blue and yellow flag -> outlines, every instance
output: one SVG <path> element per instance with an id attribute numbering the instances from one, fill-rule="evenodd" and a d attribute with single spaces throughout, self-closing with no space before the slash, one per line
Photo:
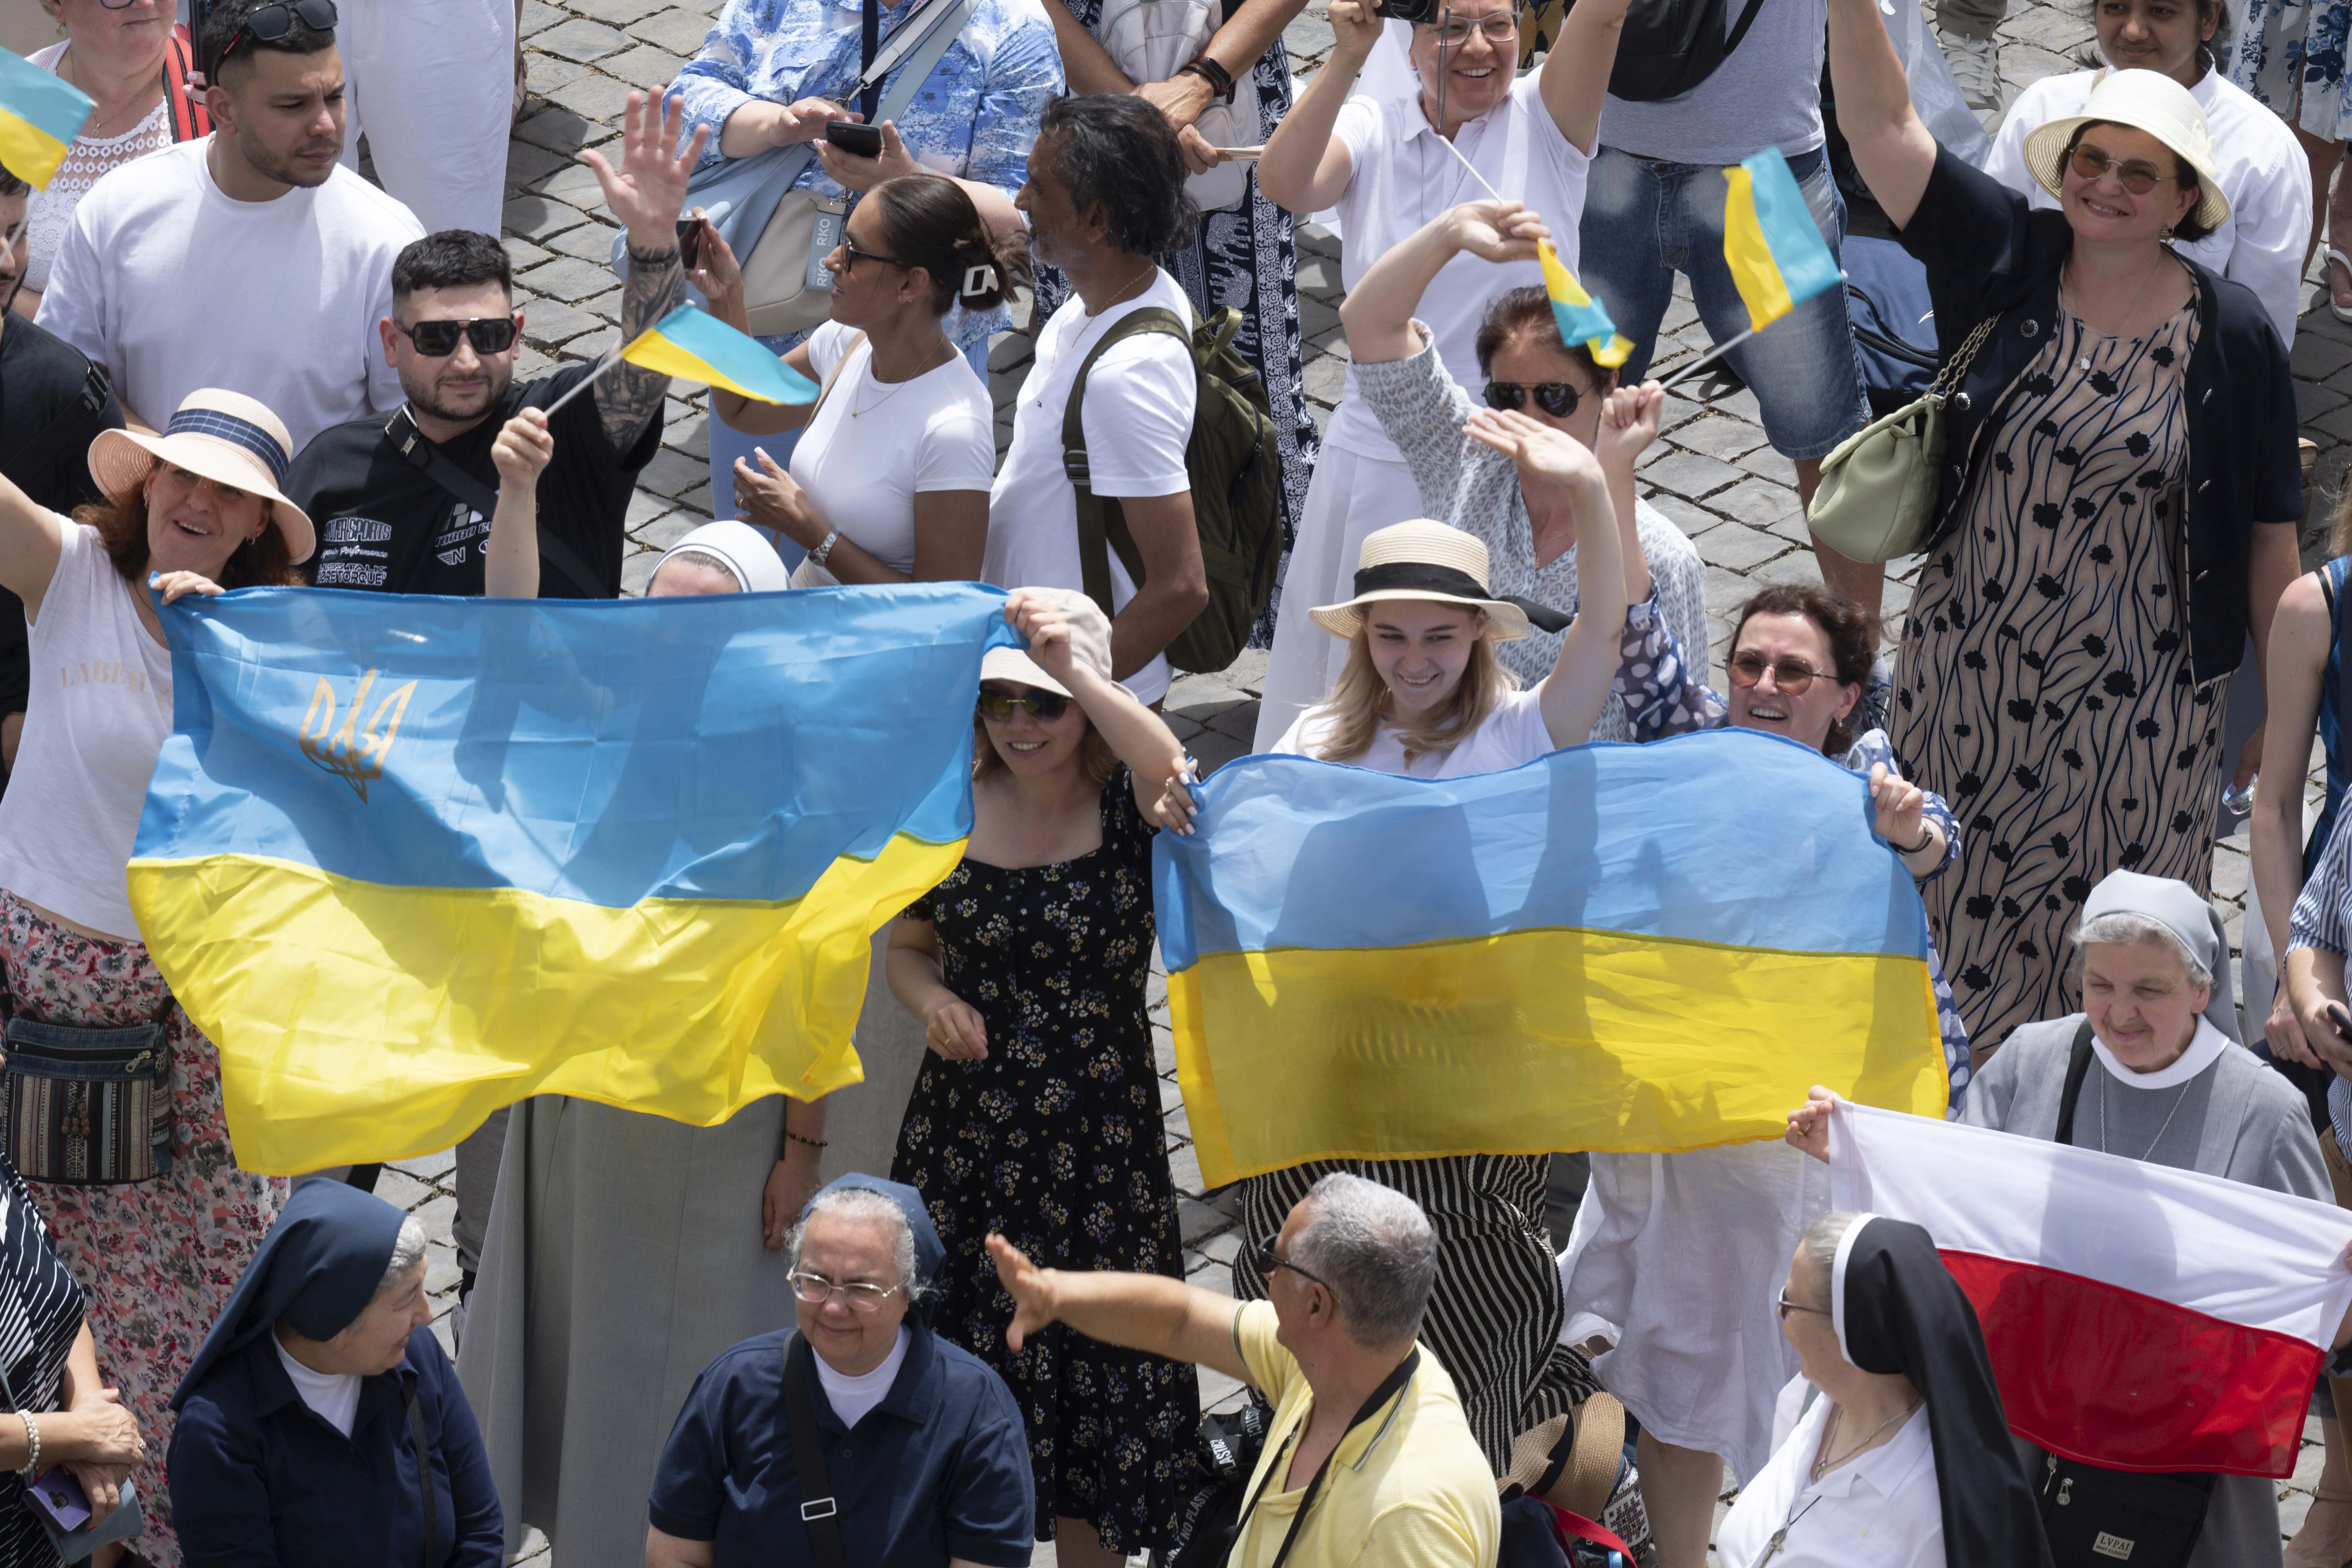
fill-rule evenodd
<path id="1" fill-rule="evenodd" d="M 754 339 L 690 304 L 679 307 L 621 349 L 622 359 L 653 372 L 722 388 L 761 403 L 799 405 L 812 403 L 819 394 L 818 386 Z"/>
<path id="2" fill-rule="evenodd" d="M 1588 293 L 1547 241 L 1538 241 L 1538 258 L 1545 277 L 1547 291 L 1564 343 L 1584 345 L 1597 364 L 1611 370 L 1622 365 L 1630 355 L 1633 343 L 1618 334 L 1601 302 Z"/>
<path id="3" fill-rule="evenodd" d="M 46 188 L 94 108 L 91 99 L 56 75 L 9 51 L 0 50 L 0 165 L 37 188 Z"/>
<path id="4" fill-rule="evenodd" d="M 220 1052 L 229 1127 L 240 1165 L 281 1173 L 446 1149 L 499 1107 L 545 1090 L 711 1125 L 764 1095 L 814 1098 L 862 1078 L 849 1037 L 865 993 L 871 932 L 955 867 L 971 825 L 971 709 L 983 648 L 1020 641 L 1002 617 L 1003 593 L 968 585 L 589 603 L 461 599 L 281 589 L 248 591 L 168 608 L 177 715 L 154 773 L 129 873 L 131 902 L 159 969 Z"/>
<path id="5" fill-rule="evenodd" d="M 1866 783 L 1818 754 L 1780 738 L 1727 729 L 1647 745 L 1579 746 L 1511 771 L 1432 783 L 1280 755 L 1244 758 L 1205 782 L 1195 837 L 1161 836 L 1156 848 L 1156 900 L 1182 1092 L 1203 1176 L 1212 1185 L 1311 1160 L 1588 1150 L 1685 1150 L 1777 1137 L 1816 1082 L 1862 1103 L 1940 1115 L 1948 1084 L 1928 971 L 1924 909 L 1907 873 L 1874 833 Z"/>
<path id="6" fill-rule="evenodd" d="M 1752 329 L 1760 330 L 1813 295 L 1841 284 L 1843 275 L 1779 149 L 1769 148 L 1726 171 L 1728 191 L 1725 221 L 1725 253 L 1732 279 L 1749 313 Z"/>

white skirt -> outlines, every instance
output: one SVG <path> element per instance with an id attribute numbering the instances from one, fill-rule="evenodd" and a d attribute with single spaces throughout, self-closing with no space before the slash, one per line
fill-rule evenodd
<path id="1" fill-rule="evenodd" d="M 1777 1140 L 1678 1153 L 1592 1153 L 1591 1177 L 1560 1265 L 1567 1315 L 1561 1342 L 1575 1345 L 1599 1334 L 1614 1347 L 1593 1361 L 1596 1376 L 1656 1436 L 1665 1444 L 1721 1456 L 1744 1486 L 1770 1457 L 1775 1399 L 1798 1369 L 1798 1356 L 1780 1333 L 1775 1302 L 1804 1229 L 1828 1210 L 1828 1167 Z"/>
<path id="2" fill-rule="evenodd" d="M 1364 538 L 1376 529 L 1424 515 L 1411 468 L 1400 458 L 1370 458 L 1327 439 L 1318 458 L 1285 576 L 1254 744 L 1255 752 L 1268 752 L 1302 711 L 1325 699 L 1344 663 L 1349 646 L 1322 629 L 1308 616 L 1308 609 L 1352 598 L 1354 576 Z"/>

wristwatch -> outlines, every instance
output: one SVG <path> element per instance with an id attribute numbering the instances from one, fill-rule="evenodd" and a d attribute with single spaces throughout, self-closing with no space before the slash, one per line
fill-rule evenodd
<path id="1" fill-rule="evenodd" d="M 820 544 L 809 552 L 808 557 L 812 563 L 821 568 L 826 565 L 830 553 L 841 537 L 837 530 L 829 530 Z"/>

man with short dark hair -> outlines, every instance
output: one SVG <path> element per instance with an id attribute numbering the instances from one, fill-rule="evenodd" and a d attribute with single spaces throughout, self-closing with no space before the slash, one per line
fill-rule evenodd
<path id="1" fill-rule="evenodd" d="M 503 424 L 522 407 L 550 408 L 598 367 L 576 363 L 524 384 L 514 381 L 524 315 L 512 307 L 510 263 L 498 240 L 485 234 L 449 229 L 414 242 L 399 254 L 392 277 L 392 312 L 379 323 L 381 349 L 407 401 L 389 420 L 374 415 L 327 429 L 300 452 L 286 489 L 319 526 L 315 584 L 385 592 L 479 595 L 497 481 L 490 447 Z M 555 456 L 538 483 L 542 597 L 617 597 L 626 512 L 637 473 L 658 449 L 667 377 L 622 363 L 551 418 Z M 623 303 L 622 341 L 630 341 L 674 307 L 681 279 L 675 226 L 701 132 L 685 158 L 675 157 L 680 110 L 674 100 L 661 112 L 633 93 L 620 171 L 589 152 L 613 212 L 627 225 L 631 260 Z"/>
<path id="2" fill-rule="evenodd" d="M 125 164 L 97 184 L 80 203 L 54 264 L 37 320 L 107 371 L 132 421 L 165 420 L 191 390 L 224 387 L 258 399 L 281 417 L 298 447 L 324 426 L 397 402 L 397 381 L 373 355 L 375 323 L 389 304 L 391 265 L 401 246 L 423 231 L 407 209 L 336 163 L 344 142 L 343 75 L 331 29 L 309 20 L 333 15 L 316 0 L 227 0 L 208 12 L 200 49 L 207 67 L 212 134 Z"/>
<path id="3" fill-rule="evenodd" d="M 15 243 L 0 255 L 0 471 L 37 504 L 62 514 L 102 498 L 89 471 L 86 454 L 100 430 L 122 427 L 122 416 L 110 387 L 79 351 L 7 308 L 25 271 L 27 243 L 22 232 L 29 195 L 27 184 L 5 168 L 0 168 L 0 234 L 15 235 Z M 13 767 L 29 693 L 28 634 L 20 600 L 0 588 L 0 794 Z"/>

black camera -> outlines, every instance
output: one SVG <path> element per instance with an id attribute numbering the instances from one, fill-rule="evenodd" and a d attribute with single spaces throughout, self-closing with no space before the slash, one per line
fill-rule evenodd
<path id="1" fill-rule="evenodd" d="M 1376 8 L 1379 16 L 1401 20 L 1415 25 L 1434 24 L 1444 8 L 1443 0 L 1381 0 Z"/>

